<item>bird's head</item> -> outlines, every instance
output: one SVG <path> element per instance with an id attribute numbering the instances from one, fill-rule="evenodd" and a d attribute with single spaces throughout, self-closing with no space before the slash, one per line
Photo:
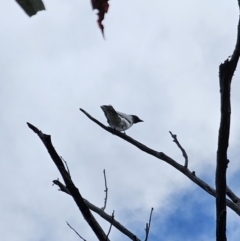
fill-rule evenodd
<path id="1" fill-rule="evenodd" d="M 143 122 L 143 120 L 141 120 L 138 116 L 134 115 L 132 115 L 134 125 L 136 123 Z"/>

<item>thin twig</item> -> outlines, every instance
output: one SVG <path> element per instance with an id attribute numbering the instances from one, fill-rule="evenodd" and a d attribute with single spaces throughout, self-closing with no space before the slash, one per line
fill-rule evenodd
<path id="1" fill-rule="evenodd" d="M 146 236 L 145 241 L 149 240 L 148 239 L 149 231 L 150 231 L 151 219 L 153 211 L 153 208 L 151 208 L 150 217 L 149 216 L 149 221 L 150 222 L 146 223 L 146 230 L 145 228 Z"/>
<path id="2" fill-rule="evenodd" d="M 68 172 L 70 177 L 71 177 L 70 171 L 68 167 L 67 163 L 61 155 L 60 157 L 65 164 L 67 171 Z"/>
<path id="3" fill-rule="evenodd" d="M 177 135 L 173 134 L 172 133 L 170 130 L 169 132 L 171 135 L 173 139 L 173 142 L 175 142 L 177 146 L 178 146 L 181 151 L 184 158 L 185 158 L 185 162 L 184 167 L 187 168 L 188 168 L 188 157 L 186 152 L 179 142 L 177 138 Z"/>
<path id="4" fill-rule="evenodd" d="M 104 211 L 106 209 L 108 194 L 108 190 L 106 177 L 105 168 L 103 171 L 104 175 L 105 187 L 104 193 L 105 191 L 104 205 L 101 209 Z"/>
<path id="5" fill-rule="evenodd" d="M 113 210 L 112 216 L 112 220 L 110 224 L 109 230 L 107 234 L 107 237 L 106 238 L 108 238 L 111 231 L 112 225 L 113 225 L 114 217 L 114 212 Z M 106 240 L 107 240 L 108 239 L 106 239 Z"/>
<path id="6" fill-rule="evenodd" d="M 71 226 L 66 220 L 67 225 L 79 236 L 82 240 L 87 241 L 87 240 L 82 237 L 72 226 L 71 228 Z"/>

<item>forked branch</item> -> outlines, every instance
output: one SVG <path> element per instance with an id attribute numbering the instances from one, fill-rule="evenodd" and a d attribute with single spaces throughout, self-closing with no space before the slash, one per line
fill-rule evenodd
<path id="1" fill-rule="evenodd" d="M 164 152 L 159 152 L 152 149 L 146 146 L 127 135 L 120 132 L 104 125 L 100 122 L 94 118 L 84 110 L 80 109 L 87 117 L 95 123 L 97 124 L 105 130 L 119 137 L 132 144 L 144 152 L 149 154 L 159 159 L 164 161 L 175 168 L 182 173 L 208 193 L 213 196 L 216 197 L 216 190 L 205 182 L 196 176 L 196 174 L 193 170 L 192 172 L 187 168 L 186 168 L 178 163 L 170 157 L 163 153 Z M 226 198 L 226 202 L 227 206 L 237 213 L 240 217 L 240 207 L 230 200 Z"/>
<path id="2" fill-rule="evenodd" d="M 185 164 L 184 167 L 187 168 L 188 168 L 188 157 L 186 152 L 184 148 L 182 147 L 177 138 L 177 135 L 176 134 L 172 134 L 172 133 L 170 130 L 169 132 L 171 135 L 173 139 L 173 143 L 174 141 L 179 148 L 180 149 L 185 160 Z"/>
<path id="3" fill-rule="evenodd" d="M 145 230 L 146 234 L 145 241 L 148 241 L 148 237 L 150 230 L 152 216 L 153 210 L 153 208 L 151 208 L 150 217 L 149 216 L 149 221 L 150 222 L 146 223 L 146 227 Z"/>
<path id="4" fill-rule="evenodd" d="M 84 199 L 85 204 L 89 207 L 88 208 L 96 213 L 111 224 L 121 232 L 132 240 L 135 241 L 140 241 L 140 239 L 134 234 L 127 229 L 114 218 L 113 220 L 112 215 L 109 215 L 100 208 L 99 208 L 88 201 L 89 200 Z M 70 195 L 71 195 L 67 188 L 66 188 L 64 184 L 63 184 L 58 180 L 54 180 L 53 183 L 57 185 L 60 189 L 62 191 Z"/>
<path id="5" fill-rule="evenodd" d="M 54 148 L 51 141 L 51 136 L 43 133 L 37 128 L 31 124 L 27 123 L 28 127 L 37 134 L 42 141 L 49 153 L 53 161 L 57 167 L 66 185 L 66 187 L 70 194 L 73 198 L 84 218 L 92 229 L 95 234 L 100 241 L 108 241 L 108 239 L 106 235 L 103 230 L 94 217 L 85 203 L 79 191 L 74 184 L 70 177 L 69 173 L 66 169 L 62 160 Z"/>

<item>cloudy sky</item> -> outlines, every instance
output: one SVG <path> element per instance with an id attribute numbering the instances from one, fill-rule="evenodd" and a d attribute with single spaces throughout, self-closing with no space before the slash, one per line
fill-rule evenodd
<path id="1" fill-rule="evenodd" d="M 70 197 L 58 191 L 56 186 L 52 186 L 52 180 L 61 177 L 39 138 L 27 127 L 26 122 L 30 122 L 45 133 L 51 135 L 53 143 L 57 151 L 68 163 L 73 180 L 84 197 L 97 206 L 103 207 L 104 189 L 103 169 L 106 169 L 109 192 L 108 203 L 106 212 L 110 214 L 115 210 L 115 218 L 143 240 L 145 236 L 144 230 L 152 206 L 154 210 L 149 240 L 156 241 L 192 240 L 201 241 L 215 240 L 215 200 L 179 172 L 167 164 L 139 150 L 135 147 L 102 129 L 88 119 L 78 108 L 82 108 L 102 122 L 107 124 L 100 105 L 111 104 L 119 111 L 139 116 L 144 122 L 136 125 L 127 131 L 127 135 L 158 151 L 162 151 L 180 163 L 184 163 L 181 152 L 172 141 L 169 130 L 176 134 L 189 155 L 189 169 L 214 187 L 217 140 L 220 117 L 218 67 L 232 52 L 235 45 L 238 16 L 238 8 L 237 1 L 214 0 L 210 1 L 185 0 L 155 1 L 110 1 L 109 12 L 104 20 L 106 41 L 103 39 L 96 23 L 97 15 L 91 8 L 90 1 L 44 0 L 46 9 L 30 19 L 13 0 L 4 2 L 0 9 L 0 69 L 1 119 L 0 158 L 1 162 L 0 175 L 1 186 L 0 213 L 0 236 L 2 240 L 15 241 L 80 240 L 64 221 L 68 221 L 86 240 L 97 240 Z M 236 193 L 240 195 L 240 165 L 239 158 L 240 118 L 239 71 L 237 70 L 234 77 L 232 87 L 232 119 L 229 153 L 228 184 Z M 228 209 L 228 222 L 227 233 L 229 240 L 238 240 L 240 235 L 240 219 L 234 212 Z M 109 236 L 112 241 L 129 240 L 114 228 Z M 96 216 L 107 232 L 110 225 Z"/>

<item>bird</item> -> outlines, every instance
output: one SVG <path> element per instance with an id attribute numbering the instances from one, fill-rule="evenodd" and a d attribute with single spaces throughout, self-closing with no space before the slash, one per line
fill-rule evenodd
<path id="1" fill-rule="evenodd" d="M 119 131 L 124 131 L 128 129 L 134 124 L 141 122 L 144 122 L 138 116 L 134 115 L 130 115 L 116 111 L 111 105 L 102 105 L 101 108 L 103 111 L 107 119 L 107 121 L 111 128 L 112 128 Z"/>

